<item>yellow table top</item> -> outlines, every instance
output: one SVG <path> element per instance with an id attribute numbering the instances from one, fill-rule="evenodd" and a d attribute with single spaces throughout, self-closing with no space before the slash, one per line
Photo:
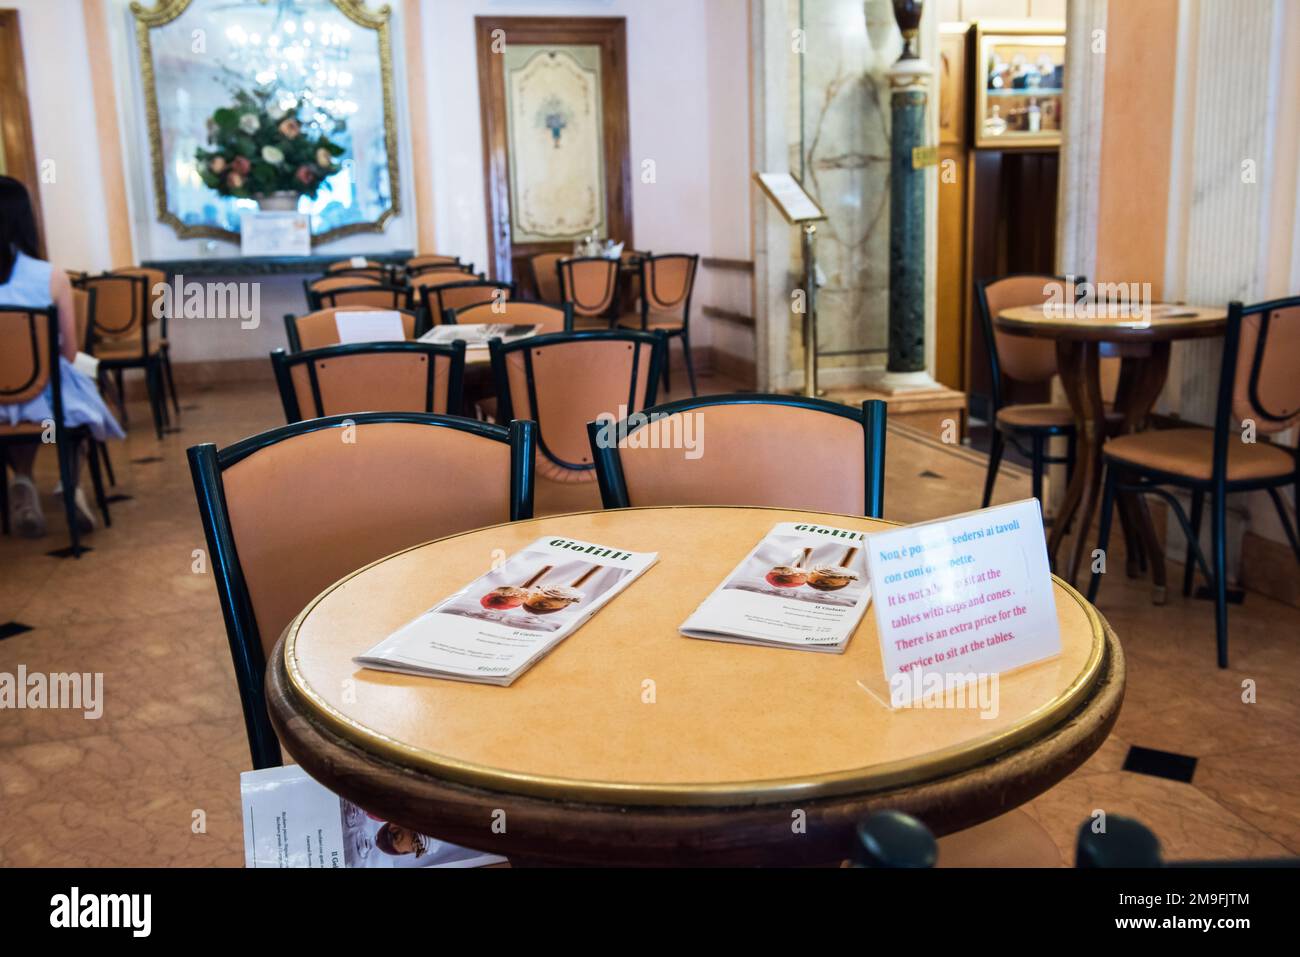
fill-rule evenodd
<path id="1" fill-rule="evenodd" d="M 1078 593 L 1056 579 L 1055 595 L 1062 642 L 1062 655 L 1001 677 L 998 716 L 984 720 L 976 710 L 933 709 L 891 710 L 861 684 L 885 686 L 874 614 L 869 608 L 843 656 L 686 638 L 677 631 L 683 621 L 777 521 L 804 521 L 868 531 L 888 524 L 846 516 L 760 508 L 680 507 L 585 513 L 500 525 L 432 542 L 381 560 L 326 590 L 290 626 L 283 644 L 288 679 L 302 709 L 370 753 L 445 779 L 509 792 L 615 803 L 658 804 L 752 804 L 887 788 L 952 773 L 1045 735 L 1088 698 L 1106 653 L 1102 620 Z M 556 535 L 660 554 L 659 563 L 507 688 L 360 669 L 350 659 L 541 535 Z"/>
<path id="2" fill-rule="evenodd" d="M 1154 333 L 1163 337 L 1179 338 L 1212 332 L 1226 322 L 1227 310 L 1223 308 L 1161 303 L 1154 303 L 1144 309 L 1135 304 L 1130 314 L 1111 316 L 1090 316 L 1084 311 L 1089 307 L 1077 306 L 1075 315 L 1064 314 L 1062 306 L 1047 307 L 1040 305 L 1014 307 L 1002 310 L 996 317 L 998 328 L 1005 332 L 1023 331 L 1029 334 L 1069 335 L 1101 330 L 1136 333 Z"/>

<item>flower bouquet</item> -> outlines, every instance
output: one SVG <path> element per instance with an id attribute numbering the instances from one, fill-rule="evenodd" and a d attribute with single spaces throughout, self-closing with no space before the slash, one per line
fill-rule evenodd
<path id="1" fill-rule="evenodd" d="M 346 150 L 320 131 L 310 133 L 298 116 L 303 103 L 299 99 L 288 106 L 272 91 L 235 91 L 233 105 L 215 110 L 208 123 L 209 149 L 196 149 L 197 171 L 203 182 L 223 196 L 263 200 L 276 194 L 287 195 L 295 209 L 298 196 L 315 197 L 322 182 L 340 169 L 337 160 Z M 343 129 L 342 121 L 332 120 L 332 130 Z"/>

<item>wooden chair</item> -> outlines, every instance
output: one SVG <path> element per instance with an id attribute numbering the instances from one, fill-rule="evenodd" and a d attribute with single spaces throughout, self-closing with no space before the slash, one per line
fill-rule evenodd
<path id="1" fill-rule="evenodd" d="M 652 406 L 667 342 L 659 335 L 631 331 L 588 331 L 547 335 L 506 343 L 494 338 L 489 343 L 499 422 L 521 417 L 538 422 L 538 473 L 552 481 L 569 483 L 596 481 L 595 466 L 587 438 L 586 423 L 605 414 L 616 413 L 621 407 L 633 412 Z"/>
<path id="2" fill-rule="evenodd" d="M 444 324 L 489 324 L 534 325 L 539 326 L 538 335 L 572 331 L 573 317 L 571 305 L 556 306 L 546 303 L 517 300 L 508 300 L 500 302 L 486 302 L 445 311 Z"/>
<path id="3" fill-rule="evenodd" d="M 1188 539 L 1183 595 L 1190 594 L 1194 561 L 1198 563 L 1215 597 L 1217 661 L 1220 668 L 1228 667 L 1226 501 L 1229 494 L 1263 490 L 1270 496 L 1296 558 L 1300 562 L 1300 540 L 1278 490 L 1290 486 L 1294 495 L 1300 495 L 1300 457 L 1296 449 L 1270 443 L 1265 437 L 1285 431 L 1300 422 L 1300 296 L 1249 305 L 1230 302 L 1213 428 L 1179 428 L 1122 435 L 1108 440 L 1103 447 L 1104 485 L 1097 548 L 1106 549 L 1117 494 L 1132 493 L 1157 496 L 1168 504 Z M 1205 497 L 1209 496 L 1212 522 L 1212 560 L 1208 562 L 1198 543 Z M 1169 488 L 1183 489 L 1191 495 L 1190 519 Z M 1101 573 L 1093 571 L 1087 598 L 1094 601 L 1101 581 Z M 1236 423 L 1253 424 L 1250 441 Z"/>
<path id="4" fill-rule="evenodd" d="M 469 274 L 474 274 L 473 264 L 467 263 L 462 263 L 459 256 L 452 256 L 432 254 L 427 254 L 413 257 L 407 260 L 403 267 L 408 280 L 426 272 L 445 271 L 457 271 Z"/>
<path id="5" fill-rule="evenodd" d="M 267 656 L 287 625 L 326 586 L 360 567 L 395 551 L 467 529 L 532 517 L 534 425 L 515 421 L 507 428 L 451 416 L 390 412 L 373 412 L 308 420 L 262 433 L 220 451 L 210 443 L 189 448 L 188 457 L 235 668 L 254 768 L 279 766 L 282 754 L 266 709 L 264 682 Z M 344 441 L 344 428 L 350 428 L 355 441 Z"/>
<path id="6" fill-rule="evenodd" d="M 162 439 L 169 416 L 164 398 L 165 378 L 161 320 L 153 321 L 151 315 L 152 297 L 146 277 L 136 274 L 105 274 L 85 278 L 79 287 L 95 293 L 93 308 L 89 310 L 88 332 L 84 351 L 100 360 L 100 375 L 113 375 L 117 386 L 119 409 L 124 425 L 128 422 L 122 373 L 129 369 L 143 370 L 157 438 Z"/>
<path id="7" fill-rule="evenodd" d="M 567 253 L 539 253 L 531 257 L 530 262 L 535 292 L 540 301 L 548 303 L 561 303 L 564 299 L 559 268 L 559 263 L 569 255 Z"/>
<path id="8" fill-rule="evenodd" d="M 587 426 L 604 508 L 671 505 L 734 505 L 779 507 L 882 517 L 886 434 L 886 404 L 872 399 L 857 409 L 825 400 L 774 394 L 736 394 L 687 399 L 656 406 L 623 421 L 592 421 Z M 683 444 L 697 435 L 707 447 L 707 453 L 689 457 Z M 646 444 L 631 438 L 644 428 L 656 429 L 654 440 Z"/>
<path id="9" fill-rule="evenodd" d="M 620 318 L 619 325 L 625 328 L 637 328 L 643 331 L 661 331 L 669 338 L 680 337 L 683 344 L 687 373 L 693 396 L 698 394 L 689 334 L 690 305 L 699 259 L 698 255 L 667 254 L 659 256 L 649 256 L 635 259 L 639 264 L 640 309 L 638 314 Z M 668 361 L 664 368 L 664 382 L 666 392 L 670 387 Z"/>
<path id="10" fill-rule="evenodd" d="M 358 264 L 352 258 L 334 262 L 326 266 L 326 276 L 359 276 L 372 279 L 384 285 L 398 285 L 397 269 L 393 266 L 376 260 L 365 259 L 363 264 Z"/>
<path id="11" fill-rule="evenodd" d="M 167 281 L 166 273 L 162 270 L 146 267 L 129 267 L 113 270 L 111 274 L 142 276 L 146 281 L 149 292 L 149 317 L 158 319 L 159 323 L 158 345 L 161 357 L 163 378 L 171 401 L 172 411 L 179 422 L 180 416 L 180 408 L 170 358 L 169 325 L 170 311 L 155 307 L 164 294 L 163 290 Z"/>
<path id="12" fill-rule="evenodd" d="M 284 320 L 290 354 L 305 350 L 316 349 L 341 344 L 336 318 L 337 314 L 371 310 L 353 305 L 321 309 L 301 316 L 285 315 Z M 399 308 L 407 340 L 417 339 L 422 331 L 417 313 Z"/>
<path id="13" fill-rule="evenodd" d="M 1005 309 L 1046 303 L 1055 290 L 1064 290 L 1064 300 L 1074 300 L 1076 289 L 1086 281 L 1083 277 L 1063 277 L 1039 274 L 1019 274 L 976 281 L 976 309 L 989 357 L 991 380 L 991 408 L 989 413 L 991 441 L 982 505 L 988 508 L 1007 440 L 1031 461 L 1032 495 L 1042 503 L 1043 477 L 1047 464 L 1063 464 L 1071 475 L 1076 457 L 1076 432 L 1073 413 L 1069 406 L 1051 403 L 1010 404 L 1005 400 L 1010 380 L 1031 384 L 1049 382 L 1057 372 L 1056 347 L 1052 340 L 1009 335 L 996 331 L 992 318 Z M 1049 455 L 1046 450 L 1049 439 L 1059 436 L 1067 440 L 1067 450 L 1063 457 Z"/>
<path id="14" fill-rule="evenodd" d="M 363 307 L 375 310 L 398 310 L 407 308 L 410 300 L 409 290 L 405 287 L 377 284 L 368 284 L 359 286 L 347 286 L 331 289 L 317 293 L 318 309 L 346 307 Z"/>
<path id="15" fill-rule="evenodd" d="M 87 426 L 71 428 L 64 424 L 62 377 L 59 373 L 59 328 L 57 310 L 54 306 L 43 309 L 0 305 L 0 403 L 13 404 L 30 402 L 50 387 L 53 425 L 64 508 L 70 536 L 70 554 L 78 559 L 83 551 L 77 523 L 75 497 L 77 486 L 75 450 L 78 442 L 87 442 L 87 458 L 97 504 L 106 526 L 111 524 L 98 458 L 91 447 L 94 441 Z M 21 422 L 14 425 L 0 423 L 0 527 L 7 536 L 10 532 L 7 468 L 4 451 L 7 446 L 42 442 L 46 427 L 44 423 Z"/>
<path id="16" fill-rule="evenodd" d="M 610 313 L 614 306 L 618 291 L 620 265 L 619 261 L 596 257 L 569 257 L 561 260 L 558 264 L 562 301 L 573 305 L 576 329 L 606 329 L 611 327 Z"/>
<path id="17" fill-rule="evenodd" d="M 503 304 L 513 297 L 514 289 L 513 284 L 474 280 L 476 281 L 450 283 L 424 287 L 421 291 L 421 305 L 425 309 L 429 326 L 447 321 L 447 314 L 469 306 Z"/>
<path id="18" fill-rule="evenodd" d="M 366 411 L 418 412 L 460 415 L 465 365 L 465 342 L 441 345 L 413 342 L 380 342 L 339 345 L 288 354 L 278 348 L 270 354 L 287 422 L 291 424 L 306 419 Z"/>

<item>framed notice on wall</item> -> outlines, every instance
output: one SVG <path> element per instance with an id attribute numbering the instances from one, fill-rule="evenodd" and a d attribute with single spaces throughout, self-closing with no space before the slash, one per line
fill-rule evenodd
<path id="1" fill-rule="evenodd" d="M 787 221 L 792 225 L 826 220 L 827 216 L 817 203 L 810 197 L 797 180 L 790 173 L 755 173 L 754 178 L 767 197 L 774 203 Z"/>

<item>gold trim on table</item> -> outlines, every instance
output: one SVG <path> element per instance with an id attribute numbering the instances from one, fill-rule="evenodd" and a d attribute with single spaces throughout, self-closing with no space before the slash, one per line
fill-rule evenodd
<path id="1" fill-rule="evenodd" d="M 918 757 L 847 770 L 792 778 L 743 781 L 720 784 L 703 782 L 655 783 L 584 780 L 500 770 L 420 749 L 381 733 L 338 711 L 308 685 L 297 661 L 296 640 L 303 622 L 323 599 L 352 579 L 389 560 L 426 546 L 504 527 L 518 527 L 563 516 L 546 517 L 472 530 L 408 548 L 372 563 L 339 580 L 315 598 L 286 629 L 283 656 L 290 687 L 308 715 L 365 752 L 404 768 L 422 771 L 443 780 L 491 790 L 551 799 L 618 805 L 726 806 L 771 804 L 857 793 L 863 794 L 953 775 L 973 768 L 1019 746 L 1038 740 L 1067 721 L 1090 697 L 1099 679 L 1109 667 L 1108 628 L 1097 611 L 1081 594 L 1055 575 L 1052 580 L 1084 612 L 1093 641 L 1085 666 L 1062 692 L 1007 728 Z M 619 512 L 662 511 L 696 508 L 789 512 L 799 510 L 732 506 L 681 506 L 655 509 L 624 509 Z M 844 515 L 847 519 L 893 525 L 897 523 Z M 573 515 L 599 515 L 608 513 L 593 511 Z"/>

